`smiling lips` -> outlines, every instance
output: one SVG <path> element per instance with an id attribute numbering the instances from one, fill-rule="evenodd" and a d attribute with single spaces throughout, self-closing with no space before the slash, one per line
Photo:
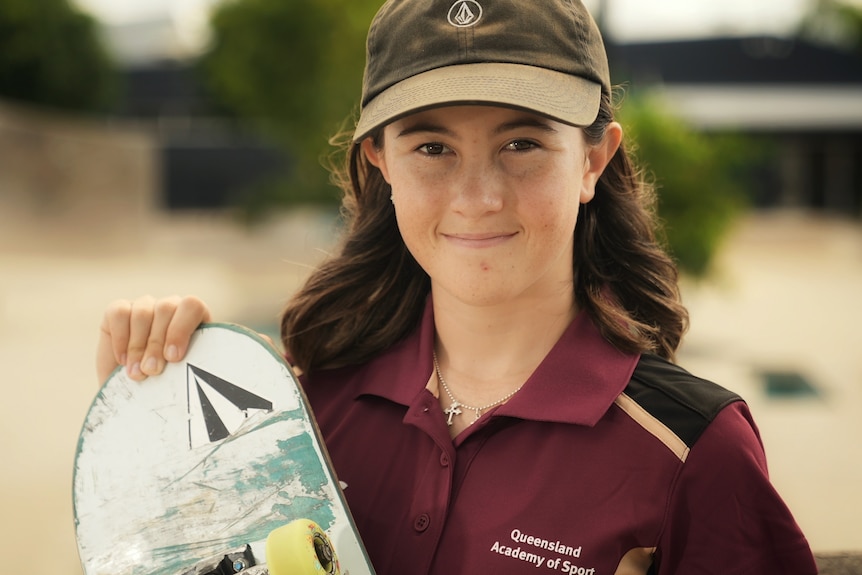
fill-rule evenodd
<path id="1" fill-rule="evenodd" d="M 517 235 L 517 232 L 483 232 L 479 233 L 443 233 L 442 236 L 454 245 L 471 248 L 487 248 L 496 246 L 504 243 Z"/>

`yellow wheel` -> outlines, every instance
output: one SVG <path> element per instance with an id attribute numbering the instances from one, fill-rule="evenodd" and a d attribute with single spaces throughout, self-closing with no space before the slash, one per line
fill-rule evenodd
<path id="1" fill-rule="evenodd" d="M 267 538 L 266 547 L 266 559 L 270 575 L 341 575 L 340 567 L 331 542 L 325 532 L 313 520 L 299 519 L 272 531 Z"/>

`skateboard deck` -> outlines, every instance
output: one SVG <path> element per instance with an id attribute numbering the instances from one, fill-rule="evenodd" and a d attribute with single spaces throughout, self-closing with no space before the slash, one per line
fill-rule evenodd
<path id="1" fill-rule="evenodd" d="M 272 346 L 244 327 L 226 324 L 204 324 L 195 332 L 184 361 L 168 365 L 162 374 L 137 383 L 118 368 L 99 391 L 82 426 L 74 466 L 73 499 L 78 550 L 85 575 L 220 575 L 237 572 L 266 573 L 267 535 L 299 518 L 319 527 L 332 543 L 338 558 L 330 572 L 352 575 L 372 575 L 372 570 L 304 395 L 291 369 Z M 327 573 L 310 559 L 310 569 L 292 564 L 290 556 L 277 561 L 295 573 Z"/>

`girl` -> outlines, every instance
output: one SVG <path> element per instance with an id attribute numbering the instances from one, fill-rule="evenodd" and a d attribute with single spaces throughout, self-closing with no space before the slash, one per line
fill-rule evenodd
<path id="1" fill-rule="evenodd" d="M 578 0 L 388 0 L 370 26 L 361 112 L 341 176 L 348 227 L 338 253 L 314 272 L 283 313 L 282 338 L 289 359 L 299 371 L 371 559 L 378 573 L 520 573 L 529 568 L 574 574 L 695 573 L 817 573 L 807 542 L 769 481 L 762 446 L 746 404 L 731 392 L 695 377 L 671 363 L 688 321 L 680 301 L 675 266 L 656 241 L 650 195 L 623 147 L 621 126 L 614 122 L 607 60 L 598 29 Z M 211 313 L 196 297 L 114 303 L 105 314 L 98 354 L 101 379 L 120 363 L 139 380 L 182 358 L 192 330 Z"/>

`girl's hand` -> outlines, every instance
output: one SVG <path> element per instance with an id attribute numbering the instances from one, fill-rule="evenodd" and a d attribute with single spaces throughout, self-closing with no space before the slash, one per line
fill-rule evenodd
<path id="1" fill-rule="evenodd" d="M 119 300 L 112 303 L 105 312 L 101 326 L 96 359 L 97 374 L 100 384 L 106 381 L 117 366 L 123 366 L 132 379 L 142 382 L 147 376 L 161 374 L 167 362 L 179 362 L 185 355 L 191 335 L 201 323 L 211 321 L 210 310 L 204 302 L 193 296 L 173 296 L 161 299 L 145 296 L 133 301 Z"/>

